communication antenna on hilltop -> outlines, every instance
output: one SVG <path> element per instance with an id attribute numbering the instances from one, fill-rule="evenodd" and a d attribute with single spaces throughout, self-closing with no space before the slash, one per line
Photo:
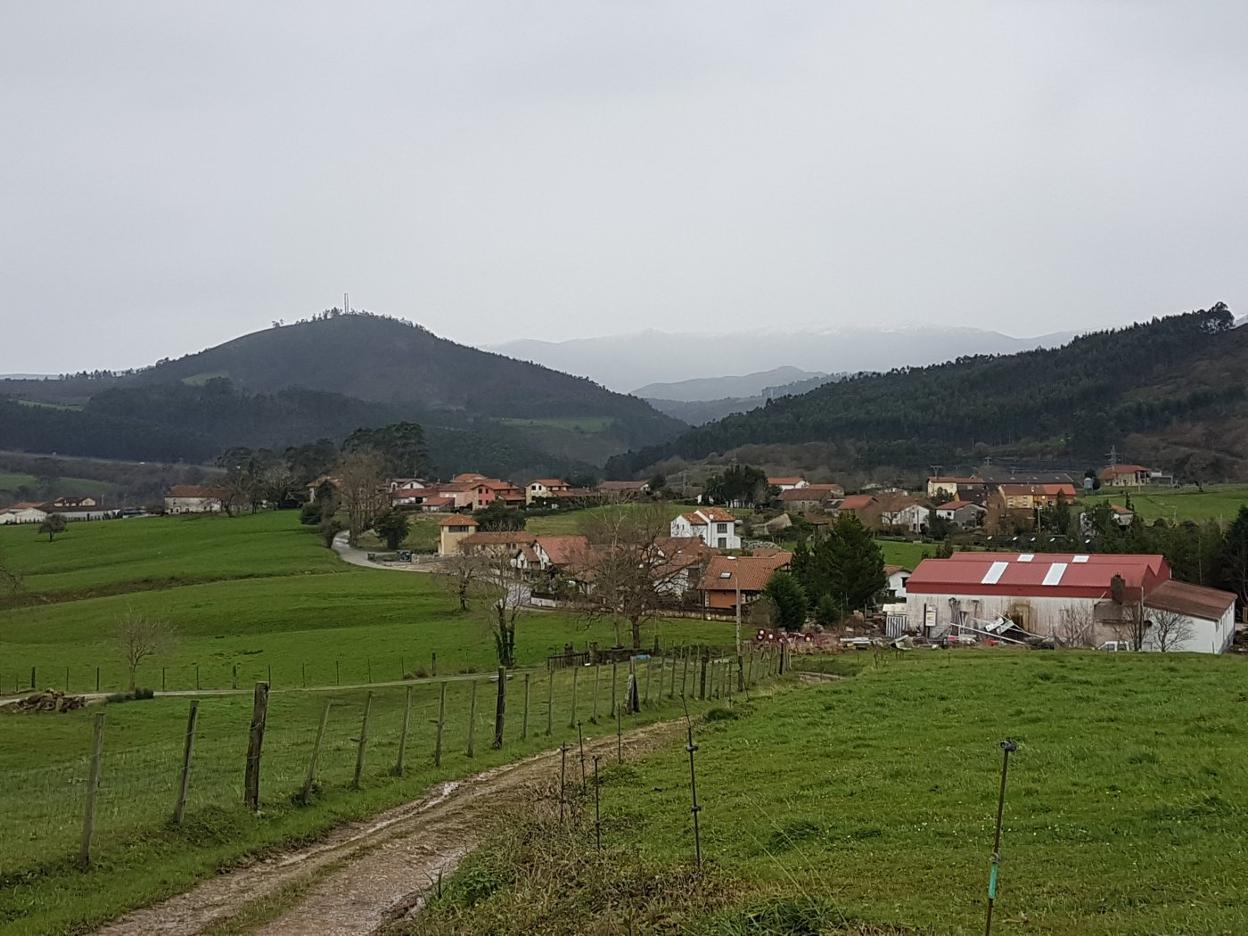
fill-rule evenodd
<path id="1" fill-rule="evenodd" d="M 343 311 L 344 315 L 350 313 L 349 297 L 348 293 L 344 292 Z"/>
<path id="2" fill-rule="evenodd" d="M 1110 447 L 1111 448 L 1107 456 L 1108 458 L 1108 463 L 1110 467 L 1116 467 L 1118 459 L 1118 454 L 1116 450 L 1116 445 Z"/>

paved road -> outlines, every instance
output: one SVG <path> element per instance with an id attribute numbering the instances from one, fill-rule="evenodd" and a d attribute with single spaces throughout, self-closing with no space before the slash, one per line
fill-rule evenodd
<path id="1" fill-rule="evenodd" d="M 409 572 L 422 572 L 427 573 L 437 571 L 439 566 L 438 559 L 434 556 L 415 554 L 411 563 L 393 562 L 374 562 L 368 559 L 368 551 L 350 546 L 347 532 L 341 532 L 335 538 L 332 545 L 333 550 L 347 563 L 367 568 Z"/>

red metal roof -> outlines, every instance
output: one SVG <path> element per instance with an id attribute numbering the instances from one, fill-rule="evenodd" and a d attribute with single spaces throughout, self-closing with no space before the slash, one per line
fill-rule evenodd
<path id="1" fill-rule="evenodd" d="M 965 552 L 946 559 L 923 559 L 907 583 L 908 594 L 987 594 L 1036 597 L 1108 597 L 1114 575 L 1122 576 L 1129 596 L 1149 593 L 1158 583 L 1171 579 L 1171 571 L 1163 556 L 1135 554 L 1082 554 Z"/>

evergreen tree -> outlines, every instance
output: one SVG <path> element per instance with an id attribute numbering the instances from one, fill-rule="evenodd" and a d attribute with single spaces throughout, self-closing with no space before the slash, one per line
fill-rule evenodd
<path id="1" fill-rule="evenodd" d="M 887 586 L 882 554 L 870 533 L 853 514 L 843 513 L 830 525 L 828 534 L 813 544 L 798 544 L 790 567 L 807 594 L 819 601 L 826 595 L 843 611 L 873 606 L 877 595 Z"/>
<path id="2" fill-rule="evenodd" d="M 794 575 L 782 570 L 774 573 L 762 592 L 775 603 L 777 611 L 775 626 L 794 632 L 800 631 L 806 620 L 808 606 L 806 593 Z"/>

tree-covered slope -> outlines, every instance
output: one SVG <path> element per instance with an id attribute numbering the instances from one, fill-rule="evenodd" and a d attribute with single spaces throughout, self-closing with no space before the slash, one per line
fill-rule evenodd
<path id="1" fill-rule="evenodd" d="M 292 387 L 335 393 L 366 401 L 413 404 L 430 411 L 453 410 L 480 416 L 544 420 L 599 417 L 604 433 L 621 443 L 618 449 L 666 440 L 683 428 L 683 424 L 660 413 L 638 398 L 616 393 L 583 378 L 452 342 L 411 323 L 371 314 L 332 315 L 252 333 L 198 353 L 156 365 L 126 379 L 129 384 L 197 382 L 224 376 L 251 393 L 269 393 Z"/>
<path id="2" fill-rule="evenodd" d="M 0 439 L 5 449 L 162 462 L 208 462 L 230 446 L 282 449 L 322 437 L 339 442 L 356 429 L 414 420 L 424 424 L 431 473 L 447 475 L 466 469 L 501 475 L 582 473 L 592 467 L 582 461 L 536 448 L 517 430 L 488 418 L 452 413 L 434 415 L 411 404 L 369 402 L 331 393 L 294 388 L 261 394 L 244 393 L 225 378 L 213 378 L 202 385 L 154 384 L 110 389 L 96 395 L 80 408 L 47 407 L 0 399 Z"/>
<path id="3" fill-rule="evenodd" d="M 671 457 L 696 459 L 750 445 L 834 444 L 851 455 L 855 468 L 888 465 L 921 469 L 932 463 L 952 463 L 1008 448 L 1098 463 L 1110 446 L 1131 438 L 1141 445 L 1184 437 L 1172 460 L 1192 451 L 1190 427 L 1233 424 L 1248 406 L 1243 375 L 1248 364 L 1248 330 L 1234 328 L 1231 312 L 1220 302 L 1212 308 L 1083 336 L 1061 347 L 1004 355 L 967 357 L 939 365 L 851 377 L 801 395 L 775 399 L 761 407 L 686 432 L 674 440 L 611 459 L 607 474 L 625 477 Z M 1248 439 L 1237 439 L 1227 451 L 1214 451 L 1227 437 L 1219 431 L 1205 449 L 1234 463 L 1248 458 Z"/>

